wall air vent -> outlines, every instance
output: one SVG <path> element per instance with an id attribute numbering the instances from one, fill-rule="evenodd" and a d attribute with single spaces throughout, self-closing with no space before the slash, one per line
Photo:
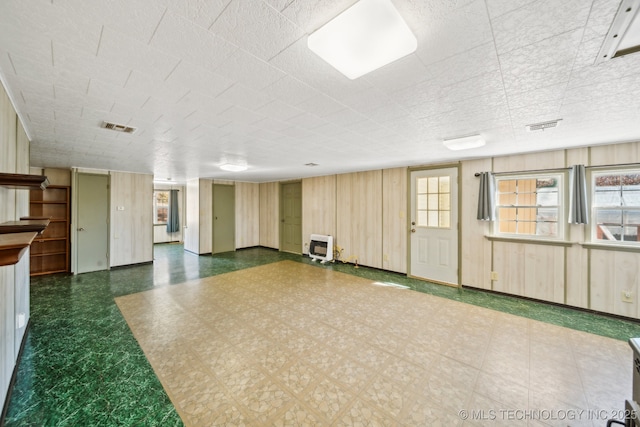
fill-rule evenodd
<path id="1" fill-rule="evenodd" d="M 128 133 L 133 133 L 138 129 L 136 128 L 127 126 L 104 121 L 102 125 L 102 127 L 108 129 L 119 132 Z"/>
<path id="2" fill-rule="evenodd" d="M 306 164 L 305 165 L 305 166 L 312 167 L 318 166 L 318 164 L 316 163 L 308 163 Z"/>
<path id="3" fill-rule="evenodd" d="M 525 126 L 527 130 L 527 131 L 531 132 L 538 131 L 544 131 L 544 130 L 557 127 L 559 123 L 563 119 L 558 119 L 554 120 L 527 125 Z"/>

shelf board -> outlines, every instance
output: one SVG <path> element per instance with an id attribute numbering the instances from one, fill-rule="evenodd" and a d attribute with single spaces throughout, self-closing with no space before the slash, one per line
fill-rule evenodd
<path id="1" fill-rule="evenodd" d="M 29 204 L 58 204 L 65 205 L 68 203 L 65 201 L 54 201 L 36 200 L 30 200 Z"/>
<path id="2" fill-rule="evenodd" d="M 37 220 L 30 220 L 8 221 L 0 224 L 0 234 L 5 234 L 27 232 L 31 232 L 42 233 L 49 224 L 50 220 L 39 219 Z"/>
<path id="3" fill-rule="evenodd" d="M 67 239 L 67 237 L 51 237 L 47 238 L 37 238 L 36 237 L 35 242 L 43 243 L 41 242 L 58 241 L 66 241 Z"/>
<path id="4" fill-rule="evenodd" d="M 46 189 L 49 184 L 49 182 L 46 176 L 23 174 L 18 174 L 0 173 L 0 186 L 15 189 L 38 189 L 42 190 Z"/>
<path id="5" fill-rule="evenodd" d="M 0 235 L 0 266 L 16 264 L 34 239 L 38 233 L 35 232 L 23 232 L 19 233 L 5 234 Z"/>
<path id="6" fill-rule="evenodd" d="M 32 258 L 49 256 L 60 255 L 66 255 L 66 251 L 61 251 L 63 252 L 52 252 L 48 253 L 34 254 L 32 252 L 31 256 Z"/>

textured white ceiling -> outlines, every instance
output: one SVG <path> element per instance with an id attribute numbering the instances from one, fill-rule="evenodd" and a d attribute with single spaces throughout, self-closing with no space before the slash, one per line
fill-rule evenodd
<path id="1" fill-rule="evenodd" d="M 306 46 L 306 36 L 355 2 L 351 0 L 6 0 L 0 1 L 0 72 L 31 140 L 31 162 L 33 166 L 97 168 L 152 173 L 158 178 L 184 179 L 207 177 L 259 182 L 550 149 L 640 140 L 640 53 L 594 65 L 595 58 L 617 10 L 620 0 L 393 0 L 418 39 L 417 52 L 352 82 L 314 55 Z M 487 139 L 486 147 L 460 152 L 448 151 L 441 143 L 443 138 L 481 132 Z M 559 128 L 538 133 L 526 133 L 525 124 L 562 118 Z M 139 128 L 133 135 L 112 132 L 99 127 L 104 120 Z M 249 170 L 239 173 L 222 172 L 218 166 L 225 162 L 247 162 Z"/>

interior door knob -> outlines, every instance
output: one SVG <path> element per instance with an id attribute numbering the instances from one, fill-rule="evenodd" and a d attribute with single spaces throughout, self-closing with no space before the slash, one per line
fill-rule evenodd
<path id="1" fill-rule="evenodd" d="M 411 230 L 412 233 L 415 233 L 416 231 L 415 227 L 414 229 L 413 227 Z"/>
<path id="2" fill-rule="evenodd" d="M 77 229 L 79 230 L 77 231 L 85 231 L 85 229 L 81 227 Z"/>

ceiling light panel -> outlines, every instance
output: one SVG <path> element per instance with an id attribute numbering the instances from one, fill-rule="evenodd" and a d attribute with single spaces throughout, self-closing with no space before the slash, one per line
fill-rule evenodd
<path id="1" fill-rule="evenodd" d="M 473 135 L 469 135 L 458 137 L 444 139 L 443 143 L 445 147 L 451 150 L 460 150 L 476 148 L 480 147 L 485 145 L 485 141 L 483 137 L 477 133 Z"/>
<path id="2" fill-rule="evenodd" d="M 309 36 L 307 42 L 310 49 L 327 62 L 350 79 L 355 79 L 407 55 L 415 51 L 417 47 L 417 40 L 403 19 L 390 0 L 361 0 Z"/>

